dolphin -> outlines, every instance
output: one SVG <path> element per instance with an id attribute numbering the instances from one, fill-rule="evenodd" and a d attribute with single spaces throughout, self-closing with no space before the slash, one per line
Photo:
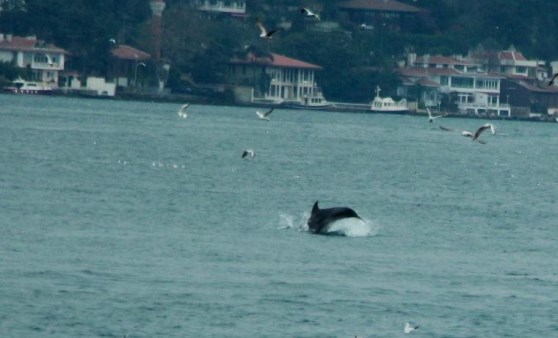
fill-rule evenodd
<path id="1" fill-rule="evenodd" d="M 320 209 L 318 205 L 318 201 L 316 201 L 313 206 L 310 217 L 307 222 L 310 231 L 314 233 L 325 234 L 333 223 L 339 220 L 349 218 L 357 218 L 361 220 L 363 219 L 357 215 L 355 211 L 347 207 L 339 207 Z"/>

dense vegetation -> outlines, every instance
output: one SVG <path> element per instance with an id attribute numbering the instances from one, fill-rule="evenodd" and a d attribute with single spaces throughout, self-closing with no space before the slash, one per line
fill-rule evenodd
<path id="1" fill-rule="evenodd" d="M 163 57 L 172 64 L 169 84 L 177 88 L 189 85 L 183 79 L 198 83 L 216 83 L 226 80 L 227 63 L 232 55 L 250 48 L 264 52 L 275 52 L 320 65 L 325 69 L 317 75 L 327 97 L 333 100 L 369 101 L 376 83 L 381 83 L 385 93 L 389 93 L 398 84 L 393 65 L 408 51 L 446 55 L 467 53 L 471 48 L 502 49 L 513 45 L 528 57 L 550 61 L 558 58 L 558 1 L 538 0 L 399 0 L 423 9 L 417 20 L 406 24 L 402 32 L 392 32 L 380 26 L 373 30 L 363 30 L 338 10 L 334 0 L 247 0 L 249 17 L 237 20 L 226 16 L 209 19 L 188 5 L 190 0 L 167 0 L 164 21 Z M 149 0 L 25 0 L 25 8 L 13 7 L 0 12 L 0 32 L 22 35 L 33 34 L 68 50 L 72 55 L 67 67 L 88 74 L 106 75 L 110 54 L 110 38 L 150 52 L 150 17 Z M 324 21 L 339 22 L 339 29 L 327 32 L 314 30 L 316 23 L 301 16 L 295 9 L 302 5 L 316 9 Z M 270 41 L 259 40 L 255 20 L 260 19 L 270 28 L 289 21 L 292 27 L 280 32 Z"/>

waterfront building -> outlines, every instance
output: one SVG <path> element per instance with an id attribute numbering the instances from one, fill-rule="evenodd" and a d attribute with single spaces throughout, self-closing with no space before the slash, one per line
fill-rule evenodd
<path id="1" fill-rule="evenodd" d="M 407 27 L 411 27 L 417 19 L 420 9 L 414 6 L 410 5 L 394 0 L 387 1 L 383 0 L 352 0 L 348 1 L 343 1 L 338 4 L 339 10 L 346 13 L 352 22 L 364 29 L 376 30 L 405 31 Z"/>
<path id="2" fill-rule="evenodd" d="M 149 72 L 146 68 L 148 67 L 147 61 L 151 60 L 151 55 L 143 51 L 128 45 L 118 45 L 111 51 L 113 58 L 111 65 L 111 77 L 115 79 L 116 86 L 121 88 L 134 87 L 142 87 L 144 83 L 144 80 Z"/>
<path id="3" fill-rule="evenodd" d="M 194 5 L 200 10 L 212 16 L 223 14 L 238 17 L 242 17 L 246 16 L 246 0 L 194 0 Z"/>
<path id="4" fill-rule="evenodd" d="M 38 40 L 36 36 L 31 36 L 23 37 L 0 33 L 0 62 L 8 62 L 19 68 L 27 69 L 27 80 L 33 81 L 50 88 L 54 88 L 58 86 L 59 73 L 64 70 L 65 60 L 67 53 L 65 50 L 42 40 Z"/>
<path id="5" fill-rule="evenodd" d="M 500 95 L 500 83 L 504 77 L 500 74 L 487 72 L 482 64 L 471 58 L 466 58 L 459 56 L 434 56 L 426 55 L 418 57 L 414 54 L 409 54 L 407 66 L 400 69 L 400 73 L 403 79 L 403 86 L 398 90 L 400 95 L 417 99 L 425 105 L 431 107 L 436 106 L 440 107 L 443 102 L 446 109 L 454 107 L 462 114 L 471 114 L 500 116 L 505 117 L 510 116 L 510 107 L 508 102 L 502 102 Z M 411 97 L 408 93 L 414 93 Z"/>
<path id="6" fill-rule="evenodd" d="M 234 86 L 237 101 L 245 103 L 280 104 L 296 104 L 309 107 L 321 107 L 328 105 L 323 97 L 320 87 L 316 84 L 315 72 L 321 70 L 320 66 L 274 53 L 264 53 L 258 54 L 250 52 L 243 56 L 233 58 L 230 63 L 229 75 L 230 81 Z"/>

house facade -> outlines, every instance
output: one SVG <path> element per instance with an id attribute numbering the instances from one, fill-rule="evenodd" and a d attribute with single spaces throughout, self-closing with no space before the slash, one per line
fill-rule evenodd
<path id="1" fill-rule="evenodd" d="M 400 73 L 403 80 L 403 86 L 398 90 L 404 95 L 419 87 L 421 96 L 414 96 L 426 106 L 439 106 L 443 104 L 445 109 L 451 110 L 455 109 L 462 114 L 471 114 L 499 116 L 505 117 L 510 116 L 510 109 L 509 102 L 503 101 L 500 94 L 501 81 L 504 77 L 497 73 L 487 72 L 483 64 L 472 59 L 459 56 L 448 57 L 439 55 L 433 56 L 426 55 L 419 57 L 409 54 L 407 66 L 400 69 Z"/>
<path id="2" fill-rule="evenodd" d="M 343 1 L 338 4 L 339 11 L 346 12 L 352 22 L 364 28 L 373 29 L 385 28 L 394 31 L 399 31 L 403 30 L 415 21 L 420 10 L 419 8 L 394 0 L 387 1 L 383 0 L 352 0 L 348 1 Z"/>
<path id="3" fill-rule="evenodd" d="M 258 56 L 249 52 L 244 58 L 232 58 L 229 71 L 230 81 L 235 87 L 236 98 L 238 102 L 249 103 L 278 104 L 295 103 L 310 106 L 325 103 L 321 90 L 315 79 L 315 72 L 322 69 L 320 66 L 273 53 L 266 53 Z"/>
<path id="4" fill-rule="evenodd" d="M 208 13 L 209 14 L 227 14 L 233 16 L 240 16 L 242 17 L 246 15 L 246 0 L 194 0 L 194 5 L 200 10 Z"/>
<path id="5" fill-rule="evenodd" d="M 58 83 L 59 73 L 64 70 L 65 58 L 67 52 L 63 49 L 38 39 L 34 36 L 22 37 L 5 34 L 0 34 L 0 62 L 8 62 L 19 68 L 27 69 L 30 80 L 37 82 L 50 87 L 57 87 Z"/>
<path id="6" fill-rule="evenodd" d="M 151 55 L 143 51 L 128 45 L 122 45 L 124 44 L 115 46 L 112 50 L 111 53 L 113 57 L 110 70 L 109 78 L 113 79 L 117 87 L 123 88 L 132 87 L 143 87 L 145 78 L 148 73 L 148 62 L 151 58 Z"/>

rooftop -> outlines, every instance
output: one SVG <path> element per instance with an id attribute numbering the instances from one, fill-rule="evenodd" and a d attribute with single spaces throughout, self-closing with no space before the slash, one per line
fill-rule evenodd
<path id="1" fill-rule="evenodd" d="M 239 64 L 247 64 L 264 65 L 285 68 L 313 69 L 318 70 L 323 69 L 320 66 L 302 61 L 295 59 L 282 55 L 274 53 L 269 53 L 269 57 L 257 57 L 253 54 L 249 54 L 246 59 L 233 58 L 232 63 Z"/>
<path id="2" fill-rule="evenodd" d="M 0 34 L 0 50 L 19 51 L 31 51 L 35 52 L 40 51 L 54 53 L 52 52 L 63 53 L 68 53 L 63 49 L 51 44 L 46 43 L 42 40 L 38 40 L 35 36 L 19 37 L 21 36 L 13 36 L 10 34 Z"/>
<path id="3" fill-rule="evenodd" d="M 151 58 L 150 54 L 130 46 L 126 45 L 119 45 L 112 50 L 112 54 L 119 59 L 130 60 L 144 61 Z"/>

